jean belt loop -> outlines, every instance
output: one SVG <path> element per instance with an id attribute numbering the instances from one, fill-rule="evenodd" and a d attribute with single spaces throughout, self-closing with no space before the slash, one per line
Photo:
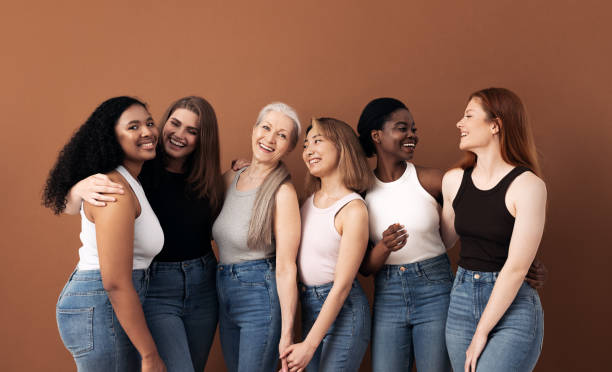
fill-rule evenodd
<path id="1" fill-rule="evenodd" d="M 420 262 L 417 262 L 415 266 L 414 266 L 416 270 L 418 276 L 421 277 L 423 276 L 423 272 L 422 265 Z"/>

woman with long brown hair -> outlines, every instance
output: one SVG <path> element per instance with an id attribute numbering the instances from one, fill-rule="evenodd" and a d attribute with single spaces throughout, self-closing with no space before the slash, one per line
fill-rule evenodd
<path id="1" fill-rule="evenodd" d="M 164 247 L 151 263 L 148 287 L 143 307 L 146 319 L 160 354 L 169 371 L 203 371 L 217 326 L 218 312 L 215 279 L 217 261 L 211 247 L 211 230 L 213 222 L 222 204 L 224 188 L 219 161 L 219 144 L 217 118 L 211 105 L 201 97 L 189 96 L 180 99 L 171 104 L 162 118 L 161 138 L 158 144 L 156 158 L 144 164 L 139 179 L 165 234 Z M 68 196 L 67 213 L 77 213 L 82 199 L 91 205 L 102 206 L 115 200 L 113 193 L 124 193 L 121 185 L 110 181 L 105 175 L 97 174 L 85 179 L 75 185 Z"/>
<path id="2" fill-rule="evenodd" d="M 446 341 L 453 369 L 469 371 L 532 371 L 540 354 L 543 337 L 543 312 L 538 293 L 525 282 L 525 277 L 536 255 L 544 229 L 547 191 L 542 179 L 532 136 L 524 107 L 518 96 L 509 90 L 501 88 L 490 88 L 475 92 L 470 97 L 463 117 L 457 124 L 460 134 L 460 148 L 468 153 L 460 168 L 452 169 L 444 175 L 442 187 L 444 200 L 441 231 L 446 245 L 450 247 L 459 236 L 461 243 L 459 266 L 451 294 L 446 329 Z"/>

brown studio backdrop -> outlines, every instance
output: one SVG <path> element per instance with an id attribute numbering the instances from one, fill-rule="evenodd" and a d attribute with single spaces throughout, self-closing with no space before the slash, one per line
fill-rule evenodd
<path id="1" fill-rule="evenodd" d="M 546 313 L 544 348 L 536 371 L 606 370 L 612 360 L 608 349 L 610 290 L 609 282 L 610 244 L 602 232 L 609 223 L 611 177 L 604 164 L 611 158 L 612 86 L 609 70 L 612 60 L 609 38 L 612 28 L 606 20 L 611 7 L 604 2 L 543 1 L 520 5 L 510 1 L 486 2 L 401 1 L 261 2 L 184 1 L 172 7 L 158 2 L 109 2 L 84 6 L 78 1 L 4 4 L 0 19 L 3 129 L 2 142 L 2 239 L 0 280 L 2 331 L 0 342 L 0 371 L 67 371 L 75 368 L 57 333 L 54 309 L 58 294 L 77 261 L 79 220 L 74 217 L 56 217 L 40 206 L 40 191 L 59 149 L 99 102 L 113 95 L 130 94 L 147 100 L 156 119 L 173 99 L 194 93 L 209 98 L 219 116 L 223 166 L 233 158 L 249 156 L 251 126 L 262 105 L 280 99 L 296 107 L 303 121 L 322 115 L 340 118 L 355 126 L 361 109 L 372 97 L 395 96 L 408 104 L 416 120 L 421 140 L 415 158 L 415 163 L 447 169 L 460 157 L 456 126 L 470 92 L 488 86 L 505 86 L 517 92 L 526 104 L 531 117 L 549 191 L 548 222 L 540 251 L 551 275 L 541 295 Z M 305 171 L 298 148 L 287 161 L 300 191 Z M 214 344 L 206 370 L 224 371 L 219 343 Z M 364 283 L 372 295 L 371 279 Z M 370 370 L 365 360 L 362 371 Z"/>

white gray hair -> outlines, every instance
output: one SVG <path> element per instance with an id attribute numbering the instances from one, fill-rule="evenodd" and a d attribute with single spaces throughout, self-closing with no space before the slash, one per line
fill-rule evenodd
<path id="1" fill-rule="evenodd" d="M 290 152 L 296 146 L 298 138 L 300 134 L 301 130 L 301 125 L 296 111 L 290 106 L 282 102 L 273 102 L 263 107 L 259 113 L 256 121 L 255 126 L 257 126 L 269 112 L 274 111 L 284 114 L 292 120 L 294 127 L 290 139 Z"/>

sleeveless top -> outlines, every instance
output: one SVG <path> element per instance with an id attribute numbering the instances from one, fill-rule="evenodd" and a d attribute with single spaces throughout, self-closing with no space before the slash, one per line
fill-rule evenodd
<path id="1" fill-rule="evenodd" d="M 116 169 L 129 184 L 137 198 L 141 209 L 140 215 L 136 218 L 134 223 L 133 260 L 133 270 L 144 269 L 148 268 L 154 257 L 161 251 L 164 241 L 164 237 L 163 232 L 156 216 L 150 206 L 145 195 L 144 191 L 141 186 L 121 164 Z M 79 270 L 100 270 L 98 251 L 96 239 L 96 232 L 95 223 L 88 220 L 81 205 L 80 213 L 81 217 L 81 228 L 80 239 L 83 245 L 79 250 L 80 261 L 77 266 Z"/>
<path id="2" fill-rule="evenodd" d="M 368 206 L 370 234 L 370 240 L 375 244 L 381 240 L 384 232 L 391 224 L 398 223 L 404 226 L 409 236 L 404 247 L 390 254 L 385 263 L 389 265 L 398 265 L 418 262 L 444 254 L 446 250 L 439 231 L 440 225 L 440 205 L 422 186 L 418 180 L 416 168 L 412 163 L 406 161 L 406 168 L 401 177 L 394 181 L 385 183 L 375 177 L 375 183 L 371 190 L 366 194 L 365 201 Z"/>
<path id="3" fill-rule="evenodd" d="M 452 205 L 455 213 L 455 231 L 459 235 L 461 243 L 460 257 L 458 265 L 468 270 L 490 272 L 497 272 L 501 270 L 507 258 L 509 246 L 515 220 L 506 207 L 505 200 L 506 193 L 510 185 L 516 177 L 530 169 L 521 166 L 517 166 L 504 176 L 497 185 L 488 190 L 480 190 L 473 184 L 472 177 L 473 168 L 464 169 L 462 181 Z"/>
<path id="4" fill-rule="evenodd" d="M 341 236 L 335 228 L 334 221 L 337 214 L 346 204 L 355 199 L 363 200 L 358 193 L 350 193 L 327 208 L 319 208 L 314 205 L 314 193 L 306 200 L 300 210 L 301 214 L 302 233 L 298 257 L 298 269 L 301 282 L 307 285 L 319 285 L 329 283 L 334 281 L 335 268 L 339 252 Z"/>
<path id="5" fill-rule="evenodd" d="M 187 181 L 188 173 L 174 173 L 167 170 L 161 165 L 159 158 L 144 163 L 139 178 L 150 204 L 158 219 L 165 236 L 163 248 L 153 261 L 170 262 L 177 262 L 189 260 L 204 256 L 212 252 L 211 239 L 211 230 L 214 217 L 210 202 L 207 197 L 200 198 L 191 194 Z"/>
<path id="6" fill-rule="evenodd" d="M 253 207 L 259 187 L 246 191 L 239 191 L 236 187 L 237 182 L 242 172 L 246 169 L 246 167 L 238 171 L 227 191 L 221 212 L 214 222 L 212 229 L 213 237 L 218 247 L 221 264 L 229 264 L 269 258 L 275 254 L 275 246 L 274 242 L 268 247 L 256 250 L 250 249 L 247 245 L 247 239 Z"/>

